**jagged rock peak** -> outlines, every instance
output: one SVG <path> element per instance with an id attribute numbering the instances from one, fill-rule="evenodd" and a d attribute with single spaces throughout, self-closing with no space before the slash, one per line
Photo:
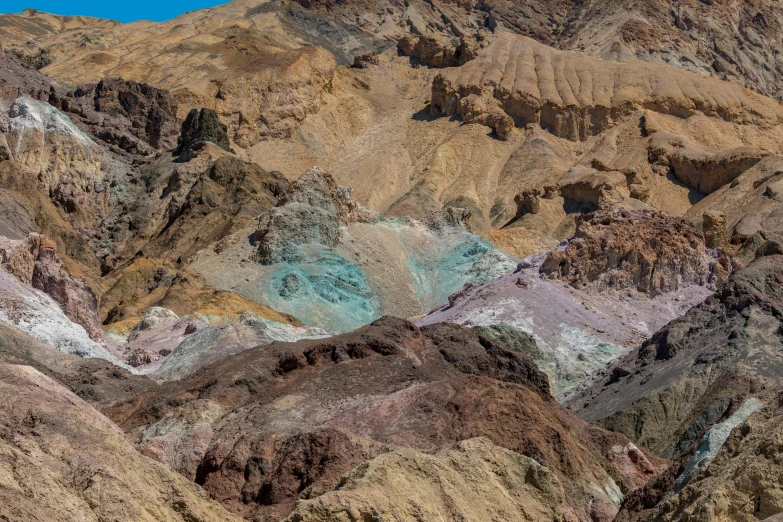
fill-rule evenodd
<path id="1" fill-rule="evenodd" d="M 227 132 L 227 126 L 220 122 L 217 113 L 211 109 L 203 108 L 201 109 L 192 109 L 189 113 L 182 125 L 177 147 L 175 154 L 181 154 L 198 143 L 207 141 L 211 142 L 227 151 L 232 152 Z"/>
<path id="2" fill-rule="evenodd" d="M 73 109 L 86 118 L 85 123 L 103 140 L 128 152 L 148 152 L 144 144 L 156 149 L 170 149 L 175 147 L 179 130 L 177 118 L 178 103 L 167 90 L 153 87 L 147 84 L 116 78 L 105 78 L 96 84 L 81 86 L 74 93 L 75 101 L 82 104 L 82 108 L 64 106 L 68 99 L 63 98 L 53 104 L 64 109 Z M 90 117 L 91 109 L 103 114 L 103 118 Z"/>

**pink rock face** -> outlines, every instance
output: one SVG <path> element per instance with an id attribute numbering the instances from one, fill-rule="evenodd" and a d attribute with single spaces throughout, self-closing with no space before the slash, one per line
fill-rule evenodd
<path id="1" fill-rule="evenodd" d="M 105 341 L 98 317 L 98 300 L 93 290 L 86 284 L 74 278 L 63 269 L 62 263 L 56 254 L 56 244 L 46 236 L 31 233 L 25 240 L 15 241 L 0 237 L 0 268 L 13 275 L 23 283 L 44 292 L 55 300 L 70 319 L 83 326 L 93 340 L 101 343 Z"/>

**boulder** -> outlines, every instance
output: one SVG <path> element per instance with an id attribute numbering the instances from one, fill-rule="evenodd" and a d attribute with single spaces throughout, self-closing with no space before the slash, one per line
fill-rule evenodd
<path id="1" fill-rule="evenodd" d="M 703 214 L 703 234 L 705 239 L 705 243 L 708 248 L 722 248 L 728 245 L 729 241 L 726 216 L 723 212 L 715 210 L 709 210 Z"/>

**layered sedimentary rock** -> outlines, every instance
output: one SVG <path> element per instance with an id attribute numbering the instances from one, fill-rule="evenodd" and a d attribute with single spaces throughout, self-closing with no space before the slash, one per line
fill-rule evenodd
<path id="1" fill-rule="evenodd" d="M 459 67 L 443 71 L 434 79 L 431 105 L 433 115 L 463 115 L 464 109 L 461 100 L 475 94 L 493 99 L 521 128 L 533 122 L 557 136 L 573 140 L 582 140 L 605 131 L 623 117 L 641 109 L 685 117 L 699 112 L 733 122 L 763 122 L 779 125 L 783 113 L 778 105 L 771 100 L 696 74 L 683 72 L 675 75 L 668 67 L 638 62 L 611 63 L 576 53 L 558 51 L 525 37 L 505 33 L 496 36 L 492 43 L 480 52 L 477 58 Z"/>
<path id="2" fill-rule="evenodd" d="M 542 2 L 508 3 L 491 0 L 480 4 L 464 3 L 433 4 L 414 0 L 405 4 L 393 4 L 378 2 L 336 2 L 301 0 L 301 4 L 324 13 L 344 23 L 354 23 L 360 16 L 366 30 L 400 39 L 402 50 L 418 57 L 417 49 L 402 45 L 409 35 L 448 42 L 441 47 L 451 48 L 483 31 L 518 33 L 562 50 L 577 50 L 608 60 L 622 61 L 637 60 L 668 65 L 729 81 L 775 98 L 781 98 L 776 56 L 781 51 L 780 42 L 783 25 L 772 0 L 757 0 L 746 2 L 716 2 L 686 1 L 673 4 L 667 1 L 614 0 L 598 3 L 586 3 L 568 0 Z"/>

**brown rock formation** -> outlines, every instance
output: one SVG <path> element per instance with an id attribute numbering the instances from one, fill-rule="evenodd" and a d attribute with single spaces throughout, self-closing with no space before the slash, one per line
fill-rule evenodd
<path id="1" fill-rule="evenodd" d="M 776 520 L 783 511 L 781 496 L 783 489 L 777 470 L 777 461 L 781 456 L 777 442 L 781 434 L 781 416 L 777 404 L 780 398 L 778 394 L 772 393 L 765 396 L 769 404 L 733 430 L 728 439 L 707 468 L 696 474 L 682 490 L 665 498 L 655 508 L 635 513 L 628 511 L 622 514 L 621 520 L 648 520 L 654 517 L 658 520 L 669 521 L 689 517 L 693 520 L 706 521 L 716 521 L 729 520 L 747 522 L 758 520 Z"/>
<path id="2" fill-rule="evenodd" d="M 95 85 L 80 86 L 75 92 L 73 98 L 51 94 L 48 101 L 64 111 L 76 114 L 92 135 L 122 151 L 135 154 L 146 155 L 157 149 L 170 149 L 174 148 L 179 130 L 177 123 L 177 103 L 167 91 L 145 84 L 113 78 L 103 79 Z"/>
<path id="3" fill-rule="evenodd" d="M 61 261 L 56 253 L 56 244 L 45 236 L 32 234 L 22 241 L 12 241 L 0 237 L 0 267 L 16 277 L 25 284 L 41 290 L 53 298 L 68 317 L 75 322 L 83 326 L 91 338 L 99 342 L 105 341 L 98 316 L 98 300 L 94 291 L 90 286 L 74 278 L 64 269 Z"/>
<path id="4" fill-rule="evenodd" d="M 709 248 L 722 248 L 728 245 L 729 240 L 725 213 L 718 211 L 713 210 L 703 213 L 703 233 L 705 240 L 705 245 Z"/>
<path id="5" fill-rule="evenodd" d="M 617 494 L 641 483 L 658 471 L 661 461 L 639 454 L 629 459 L 621 456 L 628 440 L 591 427 L 573 418 L 548 395 L 548 380 L 525 355 L 508 350 L 474 330 L 445 324 L 419 329 L 406 322 L 389 317 L 357 331 L 325 340 L 278 343 L 252 349 L 210 366 L 183 381 L 164 384 L 158 393 L 147 394 L 110 411 L 130 432 L 145 431 L 143 448 L 195 477 L 217 499 L 242 516 L 284 517 L 291 511 L 297 498 L 314 498 L 336 487 L 340 476 L 366 460 L 391 451 L 390 445 L 412 449 L 392 458 L 414 459 L 436 470 L 449 467 L 418 453 L 474 437 L 487 437 L 497 448 L 480 443 L 476 451 L 477 465 L 486 456 L 540 470 L 541 477 L 557 477 L 564 491 L 564 502 L 558 501 L 557 486 L 536 485 L 549 500 L 543 503 L 556 513 L 570 513 L 578 519 L 608 520 L 617 510 Z M 533 511 L 542 507 L 542 500 L 519 498 L 517 505 Z M 332 509 L 353 496 L 331 495 L 323 502 Z M 471 479 L 453 472 L 456 487 Z M 426 476 L 420 479 L 434 489 L 438 479 Z M 190 457 L 193 447 L 200 448 L 200 464 Z M 379 516 L 392 517 L 392 512 L 376 504 Z M 539 468 L 521 455 L 526 455 L 548 469 Z M 436 509 L 436 494 L 426 507 Z M 470 442 L 460 449 L 442 450 L 466 452 Z M 191 401 L 197 388 L 199 401 Z M 213 415 L 218 405 L 223 414 Z"/>
<path id="6" fill-rule="evenodd" d="M 559 184 L 561 195 L 565 198 L 582 203 L 588 203 L 597 209 L 605 210 L 630 197 L 626 177 L 623 173 L 615 171 L 602 172 L 586 167 L 573 167 L 568 174 Z"/>
<path id="7" fill-rule="evenodd" d="M 614 288 L 619 290 L 632 288 L 652 296 L 677 289 L 685 281 L 719 286 L 722 281 L 714 267 L 709 281 L 703 281 L 704 273 L 711 273 L 707 266 L 713 266 L 707 255 L 706 247 L 700 233 L 687 222 L 652 211 L 613 210 L 593 213 L 578 218 L 576 236 L 564 249 L 553 250 L 540 269 L 544 277 L 563 279 L 576 287 Z M 731 261 L 728 261 L 727 271 L 732 271 Z"/>

